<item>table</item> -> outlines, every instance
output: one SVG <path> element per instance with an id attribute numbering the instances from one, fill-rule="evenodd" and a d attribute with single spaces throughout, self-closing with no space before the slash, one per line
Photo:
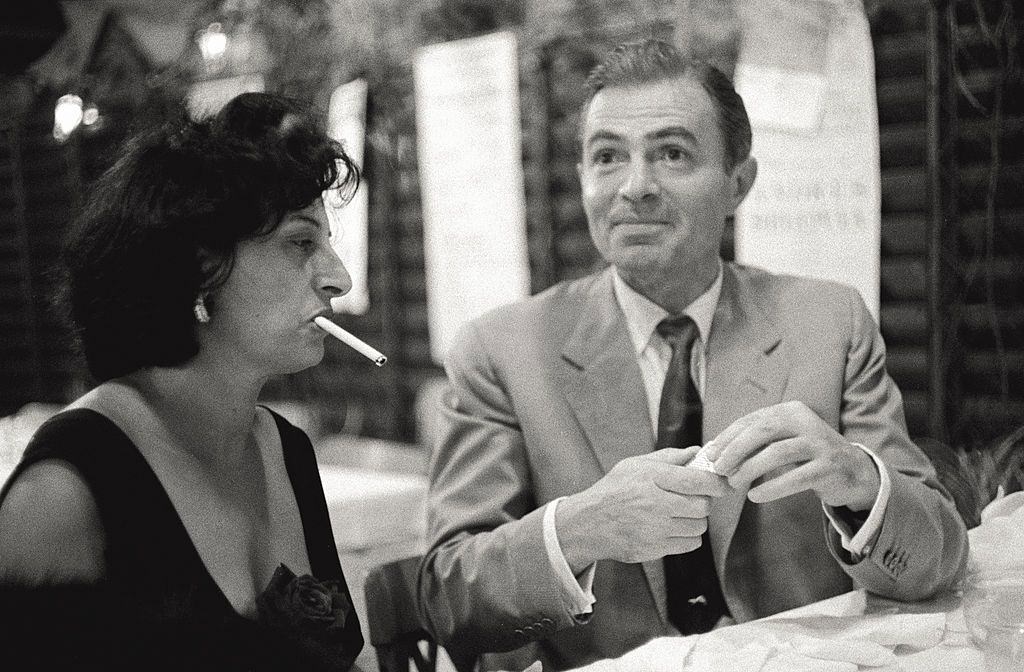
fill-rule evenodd
<path id="1" fill-rule="evenodd" d="M 984 656 L 970 636 L 964 616 L 962 595 L 951 591 L 921 602 L 903 603 L 855 591 L 755 621 L 726 627 L 702 635 L 658 638 L 615 660 L 600 661 L 584 668 L 589 672 L 706 672 L 721 670 L 736 672 L 853 672 L 860 670 L 916 672 L 979 672 L 986 669 Z M 969 531 L 970 547 L 969 572 L 1006 574 L 1024 572 L 1024 493 L 1017 492 L 990 503 L 982 514 L 982 523 Z M 1019 665 L 1015 672 L 1024 672 L 1024 665 Z"/>
<path id="2" fill-rule="evenodd" d="M 390 442 L 360 439 L 356 437 L 329 437 L 316 443 L 322 482 L 341 563 L 356 611 L 359 615 L 366 644 L 355 662 L 361 670 L 377 670 L 376 654 L 369 642 L 364 587 L 367 574 L 375 566 L 423 552 L 426 526 L 425 506 L 427 483 L 421 450 Z"/>
<path id="3" fill-rule="evenodd" d="M 902 603 L 855 591 L 766 618 L 726 627 L 701 635 L 655 639 L 618 659 L 598 662 L 586 667 L 587 672 L 705 672 L 724 670 L 732 672 L 855 672 L 859 670 L 918 672 L 978 672 L 985 669 L 983 655 L 973 644 L 964 621 L 959 593 L 946 593 L 924 602 Z"/>

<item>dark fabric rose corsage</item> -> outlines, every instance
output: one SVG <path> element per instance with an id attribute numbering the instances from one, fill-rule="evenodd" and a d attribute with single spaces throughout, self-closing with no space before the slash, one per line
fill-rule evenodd
<path id="1" fill-rule="evenodd" d="M 363 641 L 357 617 L 349 595 L 343 584 L 337 581 L 320 581 L 309 575 L 297 576 L 282 563 L 275 571 L 267 587 L 257 598 L 258 620 L 297 647 L 308 658 L 310 663 L 329 670 L 348 670 L 362 647 Z"/>

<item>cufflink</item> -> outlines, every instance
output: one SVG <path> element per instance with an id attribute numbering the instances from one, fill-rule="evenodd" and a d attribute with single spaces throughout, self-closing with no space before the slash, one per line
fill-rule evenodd
<path id="1" fill-rule="evenodd" d="M 702 594 L 697 596 L 693 598 L 688 599 L 687 602 L 692 605 L 706 605 L 707 601 L 706 597 Z"/>

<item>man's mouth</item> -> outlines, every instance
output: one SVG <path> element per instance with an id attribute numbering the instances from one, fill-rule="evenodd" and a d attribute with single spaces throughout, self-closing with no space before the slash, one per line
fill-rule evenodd
<path id="1" fill-rule="evenodd" d="M 638 233 L 652 228 L 661 228 L 667 226 L 668 222 L 651 219 L 631 219 L 627 220 L 614 222 L 611 227 L 625 230 L 636 229 Z"/>
<path id="2" fill-rule="evenodd" d="M 641 220 L 634 220 L 620 220 L 613 222 L 613 226 L 639 226 L 643 227 L 662 226 L 666 226 L 667 222 L 660 220 L 647 219 Z"/>

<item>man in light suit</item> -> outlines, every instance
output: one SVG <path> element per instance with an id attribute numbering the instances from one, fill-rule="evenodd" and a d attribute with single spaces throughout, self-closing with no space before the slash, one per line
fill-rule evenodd
<path id="1" fill-rule="evenodd" d="M 579 173 L 591 237 L 610 267 L 484 316 L 465 327 L 445 362 L 451 386 L 444 397 L 442 430 L 431 466 L 428 551 L 420 568 L 420 610 L 423 621 L 441 643 L 464 650 L 512 653 L 484 657 L 484 666 L 520 669 L 535 658 L 556 670 L 623 653 L 656 636 L 710 628 L 677 626 L 669 616 L 665 557 L 706 552 L 708 570 L 724 604 L 714 616 L 721 623 L 754 619 L 861 587 L 896 599 L 917 600 L 952 585 L 963 569 L 968 548 L 964 526 L 927 460 L 907 437 L 900 394 L 885 370 L 884 347 L 875 324 L 855 290 L 836 284 L 777 275 L 719 260 L 724 221 L 737 209 L 756 177 L 749 120 L 728 78 L 707 65 L 689 62 L 668 45 L 654 40 L 617 47 L 589 77 L 592 95 L 583 112 Z M 702 434 L 714 472 L 689 467 L 699 448 L 683 446 L 654 449 L 667 374 L 675 351 L 656 325 L 669 315 L 688 315 L 699 334 L 687 354 L 691 384 L 702 399 Z M 687 600 L 695 610 L 707 605 L 703 593 Z"/>

